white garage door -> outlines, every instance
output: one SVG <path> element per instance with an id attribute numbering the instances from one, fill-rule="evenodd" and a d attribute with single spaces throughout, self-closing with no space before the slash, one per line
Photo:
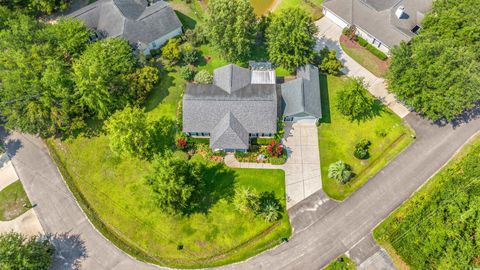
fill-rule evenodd
<path id="1" fill-rule="evenodd" d="M 348 24 L 340 18 L 337 15 L 326 9 L 324 9 L 324 13 L 325 17 L 326 17 L 342 28 L 342 29 L 348 26 Z"/>

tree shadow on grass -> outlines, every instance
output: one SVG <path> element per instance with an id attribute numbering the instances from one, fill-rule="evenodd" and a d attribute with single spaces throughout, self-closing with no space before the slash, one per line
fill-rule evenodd
<path id="1" fill-rule="evenodd" d="M 149 95 L 145 104 L 145 111 L 148 112 L 154 109 L 168 96 L 170 92 L 170 88 L 174 86 L 174 77 L 170 76 L 167 72 L 163 71 L 160 75 L 160 82 L 157 84 Z"/>
<path id="2" fill-rule="evenodd" d="M 54 270 L 81 269 L 82 261 L 88 257 L 86 247 L 84 241 L 81 239 L 79 234 L 62 233 L 60 234 L 51 234 L 46 236 L 49 241 L 55 246 L 55 250 L 52 264 L 50 269 Z"/>
<path id="3" fill-rule="evenodd" d="M 185 29 L 194 29 L 197 23 L 197 21 L 185 14 L 177 10 L 175 10 L 175 12 L 177 15 L 182 24 Z"/>
<path id="4" fill-rule="evenodd" d="M 204 167 L 204 177 L 205 185 L 202 190 L 199 191 L 193 207 L 186 214 L 201 213 L 208 214 L 210 208 L 220 200 L 223 199 L 230 201 L 234 195 L 234 188 L 236 175 L 235 171 L 227 167 L 222 163 L 218 163 L 213 165 L 209 164 Z"/>
<path id="5" fill-rule="evenodd" d="M 370 109 L 365 111 L 364 113 L 353 116 L 355 117 L 351 117 L 351 121 L 355 121 L 358 123 L 363 122 L 374 119 L 375 118 L 381 116 L 382 113 L 387 112 L 386 107 L 380 100 L 376 99 L 375 99 L 368 105 Z"/>
<path id="6" fill-rule="evenodd" d="M 329 96 L 329 92 L 327 79 L 327 75 L 323 74 L 320 74 L 320 88 L 321 104 L 322 116 L 319 122 L 322 123 L 331 123 L 330 101 Z"/>

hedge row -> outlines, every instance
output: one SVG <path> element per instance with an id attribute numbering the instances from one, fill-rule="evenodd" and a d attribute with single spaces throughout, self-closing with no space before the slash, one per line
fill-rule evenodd
<path id="1" fill-rule="evenodd" d="M 360 45 L 364 47 L 373 54 L 377 57 L 382 60 L 386 60 L 388 58 L 387 55 L 378 49 L 376 48 L 367 41 L 361 37 L 359 36 L 356 37 L 357 41 Z"/>

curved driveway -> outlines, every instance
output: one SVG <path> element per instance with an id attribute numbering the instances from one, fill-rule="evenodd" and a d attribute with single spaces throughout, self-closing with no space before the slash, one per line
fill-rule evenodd
<path id="1" fill-rule="evenodd" d="M 221 267 L 227 269 L 319 269 L 339 255 L 349 250 L 358 242 L 370 234 L 375 225 L 386 217 L 443 166 L 465 142 L 480 129 L 480 119 L 476 119 L 455 128 L 448 126 L 441 127 L 433 125 L 414 114 L 409 114 L 406 119 L 417 132 L 417 140 L 407 149 L 385 167 L 359 190 L 341 204 L 327 199 L 321 191 L 315 193 L 289 210 L 290 217 L 295 231 L 289 242 L 239 264 Z M 15 133 L 9 136 L 8 151 L 30 198 L 38 206 L 34 208 L 46 232 L 57 233 L 69 232 L 85 242 L 87 257 L 83 258 L 79 252 L 74 249 L 70 252 L 66 250 L 57 256 L 55 268 L 66 269 L 76 257 L 82 262 L 82 269 L 150 269 L 159 268 L 136 261 L 115 247 L 96 231 L 88 221 L 64 183 L 41 140 L 30 136 Z"/>

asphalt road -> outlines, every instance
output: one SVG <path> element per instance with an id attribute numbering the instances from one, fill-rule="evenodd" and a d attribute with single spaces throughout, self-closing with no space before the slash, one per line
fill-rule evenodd
<path id="1" fill-rule="evenodd" d="M 480 130 L 480 118 L 455 127 L 434 125 L 411 113 L 405 118 L 417 132 L 416 141 L 361 188 L 341 204 L 328 199 L 320 190 L 288 211 L 295 231 L 289 242 L 241 263 L 223 267 L 225 269 L 319 269 L 326 265 L 329 261 L 349 250 L 363 239 L 368 239 L 373 228 L 441 168 L 468 139 Z M 41 140 L 31 136 L 14 133 L 9 136 L 8 151 L 30 198 L 36 205 L 35 210 L 45 231 L 52 233 L 66 233 L 64 241 L 60 241 L 61 251 L 56 258 L 55 269 L 70 269 L 76 265 L 84 269 L 150 269 L 159 268 L 136 261 L 115 247 L 92 227 L 66 187 Z"/>

